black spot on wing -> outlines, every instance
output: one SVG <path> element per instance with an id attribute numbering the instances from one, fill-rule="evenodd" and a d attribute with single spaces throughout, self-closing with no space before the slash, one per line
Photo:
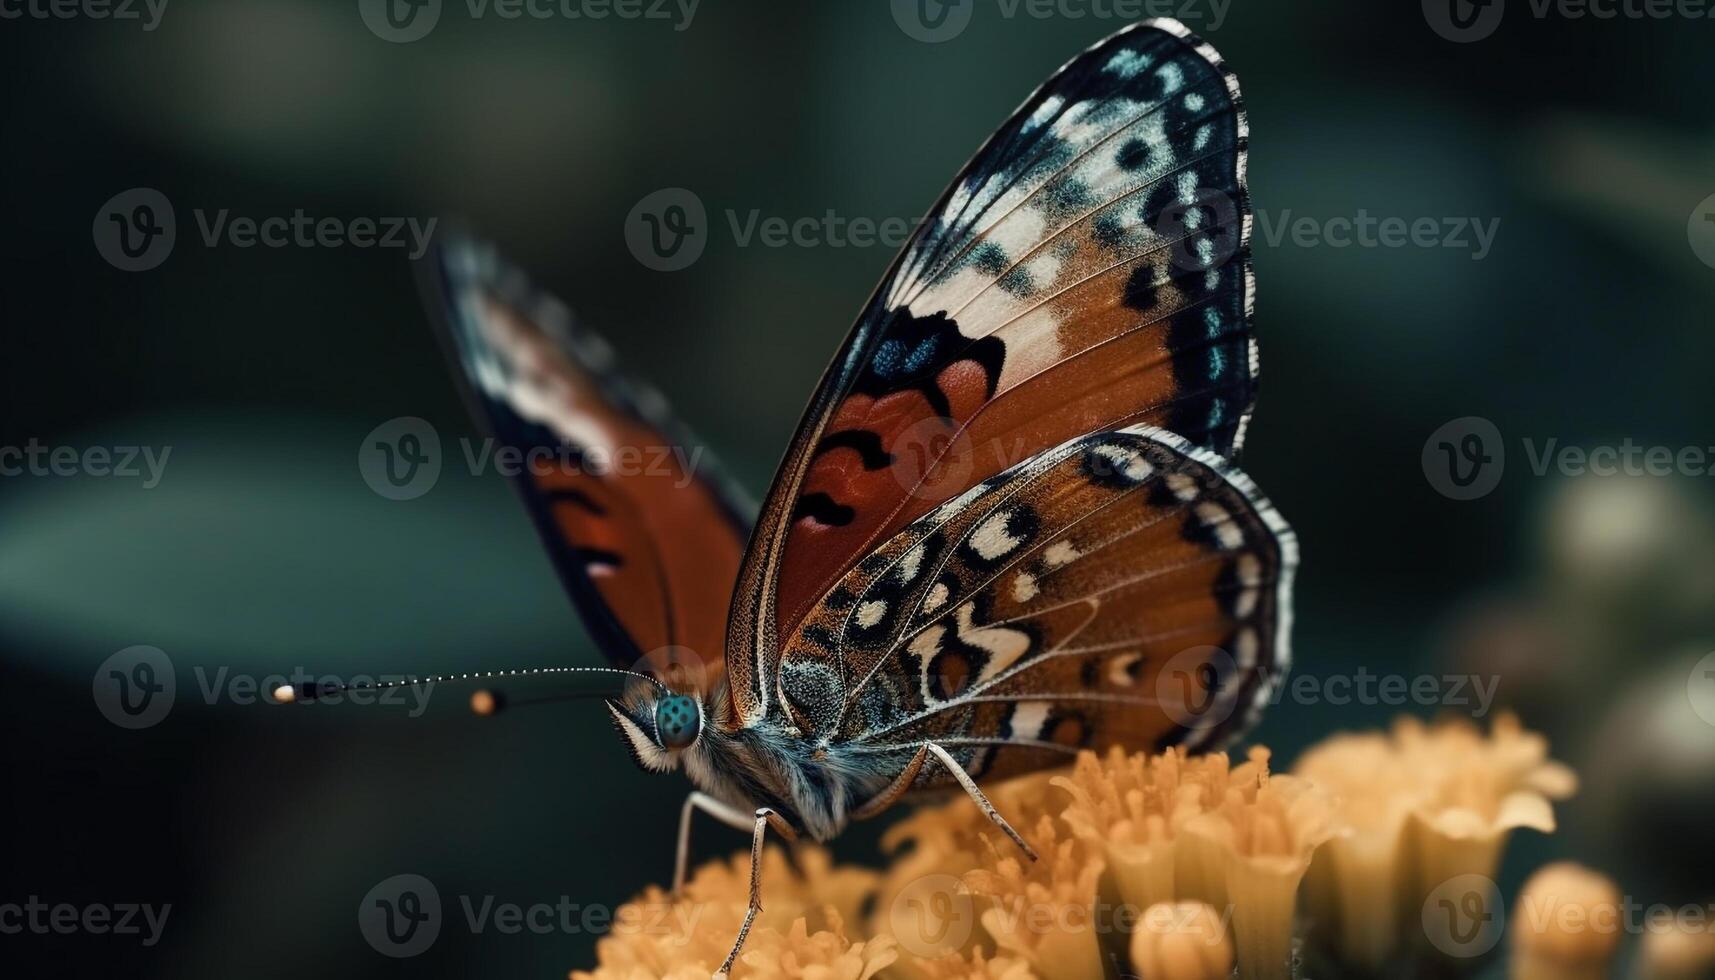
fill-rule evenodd
<path id="1" fill-rule="evenodd" d="M 1128 308 L 1144 312 L 1153 311 L 1159 304 L 1159 286 L 1155 281 L 1155 267 L 1147 263 L 1141 263 L 1131 270 L 1123 291 L 1122 303 Z"/>
<path id="2" fill-rule="evenodd" d="M 816 448 L 814 455 L 819 456 L 838 449 L 849 449 L 858 453 L 864 469 L 872 471 L 884 468 L 892 464 L 894 457 L 883 448 L 880 435 L 870 430 L 854 429 L 831 434 L 823 438 Z"/>
<path id="3" fill-rule="evenodd" d="M 826 526 L 841 527 L 850 523 L 856 517 L 854 508 L 839 503 L 826 493 L 816 492 L 800 496 L 794 514 L 794 520 L 808 518 Z"/>
<path id="4" fill-rule="evenodd" d="M 985 241 L 974 249 L 971 261 L 976 269 L 990 275 L 997 275 L 1007 268 L 1008 262 L 1007 252 L 997 243 L 992 241 Z"/>
<path id="5" fill-rule="evenodd" d="M 1238 604 L 1245 586 L 1240 575 L 1237 561 L 1228 561 L 1223 563 L 1221 570 L 1217 576 L 1213 587 L 1223 610 L 1229 614 L 1236 614 Z"/>
<path id="6" fill-rule="evenodd" d="M 972 361 L 980 367 L 985 377 L 985 398 L 993 398 L 1005 357 L 1005 342 L 991 335 L 974 341 L 959 332 L 957 323 L 943 311 L 919 318 L 903 306 L 886 312 L 877 333 L 881 337 L 864 371 L 853 384 L 853 392 L 877 399 L 901 390 L 919 390 L 937 415 L 944 417 L 951 415 L 950 403 L 938 383 L 939 376 L 948 366 L 963 361 Z M 1005 267 L 1004 263 L 990 274 L 998 275 Z"/>

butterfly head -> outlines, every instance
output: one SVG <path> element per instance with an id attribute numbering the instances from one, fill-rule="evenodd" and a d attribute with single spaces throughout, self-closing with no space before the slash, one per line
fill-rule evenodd
<path id="1" fill-rule="evenodd" d="M 701 694 L 693 692 L 678 692 L 650 683 L 633 685 L 624 697 L 606 702 L 613 722 L 637 763 L 646 770 L 667 771 L 679 767 L 681 754 L 694 746 L 703 734 L 706 714 Z"/>

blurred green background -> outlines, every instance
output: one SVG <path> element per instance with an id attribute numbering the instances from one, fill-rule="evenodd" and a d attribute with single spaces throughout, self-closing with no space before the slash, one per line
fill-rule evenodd
<path id="1" fill-rule="evenodd" d="M 448 445 L 473 434 L 425 321 L 404 253 L 389 249 L 204 247 L 191 214 L 463 217 L 603 330 L 634 373 L 647 376 L 759 495 L 821 370 L 892 255 L 888 248 L 738 246 L 725 215 L 917 217 L 989 131 L 1054 67 L 1124 22 L 1102 17 L 1007 17 L 983 0 L 960 36 L 936 45 L 911 39 L 882 0 L 801 3 L 704 0 L 688 26 L 655 19 L 476 19 L 456 0 L 421 41 L 391 44 L 366 28 L 354 0 L 171 0 L 156 28 L 93 18 L 0 20 L 3 445 L 172 447 L 163 480 L 16 475 L 0 478 L 0 721 L 7 783 L 0 900 L 172 903 L 159 945 L 113 936 L 0 936 L 0 956 L 28 976 L 559 976 L 592 960 L 591 935 L 470 934 L 455 898 L 612 904 L 667 876 L 683 781 L 634 771 L 595 704 L 535 708 L 479 721 L 448 691 L 420 718 L 386 707 L 294 711 L 201 698 L 195 672 L 417 672 L 598 661 L 503 479 L 449 465 L 427 496 L 396 502 L 370 492 L 355 462 L 364 433 L 398 415 L 427 418 Z M 1218 25 L 1195 3 L 1189 17 L 1239 71 L 1251 112 L 1253 197 L 1269 216 L 1498 219 L 1493 249 L 1256 244 L 1264 387 L 1244 463 L 1296 527 L 1304 550 L 1295 641 L 1299 673 L 1498 674 L 1500 694 L 1588 777 L 1556 838 L 1519 840 L 1508 859 L 1506 891 L 1546 856 L 1580 856 L 1647 902 L 1715 899 L 1707 815 L 1715 779 L 1715 726 L 1698 718 L 1692 665 L 1715 647 L 1715 549 L 1709 477 L 1573 479 L 1533 473 L 1521 444 L 1714 446 L 1715 275 L 1687 238 L 1715 185 L 1715 21 L 1535 19 L 1520 1 L 1492 38 L 1458 45 L 1435 34 L 1415 2 L 1237 0 Z M 431 878 L 449 914 L 434 948 L 408 961 L 383 958 L 359 935 L 353 911 L 371 885 L 400 872 Z M 622 225 L 634 203 L 667 186 L 694 190 L 712 215 L 707 252 L 687 270 L 652 272 L 625 248 Z M 90 696 L 97 665 L 136 643 L 165 649 L 178 671 L 178 700 L 160 725 L 134 732 L 107 723 Z M 96 253 L 91 220 L 115 193 L 155 187 L 176 206 L 178 245 L 158 269 L 122 273 Z M 1463 415 L 1493 420 L 1509 455 L 1497 490 L 1473 502 L 1437 494 L 1419 459 L 1433 430 Z M 1315 738 L 1428 708 L 1283 702 L 1255 734 L 1288 759 Z M 700 857 L 738 850 L 737 834 L 700 822 Z M 874 826 L 839 841 L 843 859 L 877 862 Z"/>

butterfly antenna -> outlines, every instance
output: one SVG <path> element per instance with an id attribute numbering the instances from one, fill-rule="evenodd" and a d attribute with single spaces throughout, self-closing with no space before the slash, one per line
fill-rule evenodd
<path id="1" fill-rule="evenodd" d="M 277 703 L 308 703 L 353 691 L 378 691 L 404 687 L 430 686 L 445 683 L 574 674 L 604 674 L 643 679 L 665 691 L 664 684 L 647 674 L 615 668 L 595 667 L 540 667 L 427 676 L 422 678 L 408 677 L 400 680 L 348 683 L 311 682 L 279 685 L 271 694 Z M 473 693 L 470 704 L 473 713 L 490 717 L 509 705 L 508 699 L 497 690 L 485 687 Z M 521 700 L 517 704 L 545 703 L 575 699 L 617 696 L 621 692 L 616 687 L 599 690 Z"/>

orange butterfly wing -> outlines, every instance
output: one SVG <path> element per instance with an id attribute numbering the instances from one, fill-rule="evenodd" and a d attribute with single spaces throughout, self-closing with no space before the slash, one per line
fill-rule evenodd
<path id="1" fill-rule="evenodd" d="M 1296 540 L 1272 507 L 1227 460 L 1161 429 L 1139 426 L 1084 436 L 1042 454 L 921 517 L 846 574 L 788 640 L 780 667 L 780 696 L 806 737 L 829 739 L 848 755 L 877 757 L 876 767 L 895 772 L 928 740 L 947 748 L 973 776 L 1003 776 L 1064 763 L 1066 755 L 1087 748 L 1218 747 L 1251 723 L 1286 664 Z M 938 785 L 948 775 L 930 767 L 917 785 Z"/>
<path id="2" fill-rule="evenodd" d="M 618 666 L 665 674 L 674 666 L 701 674 L 680 679 L 689 684 L 710 684 L 720 673 L 728 605 L 749 530 L 750 505 L 702 449 L 669 415 L 661 396 L 616 374 L 606 342 L 575 322 L 564 305 L 537 290 L 486 245 L 458 238 L 438 242 L 428 282 L 432 306 L 444 313 L 440 324 L 477 415 L 493 433 L 492 460 L 509 453 L 517 487 L 573 600 L 606 656 Z M 670 664 L 663 650 L 681 649 Z M 695 663 L 681 656 L 684 648 L 696 653 Z"/>
<path id="3" fill-rule="evenodd" d="M 726 654 L 741 717 L 755 719 L 780 699 L 773 687 L 784 640 L 849 568 L 916 518 L 1006 468 L 1082 434 L 1141 423 L 1158 425 L 1225 456 L 1237 451 L 1254 397 L 1256 361 L 1251 332 L 1250 217 L 1244 177 L 1248 132 L 1237 84 L 1213 50 L 1170 21 L 1136 26 L 1094 46 L 1061 69 L 998 130 L 943 196 L 883 281 L 817 390 L 767 498 L 734 595 Z"/>

